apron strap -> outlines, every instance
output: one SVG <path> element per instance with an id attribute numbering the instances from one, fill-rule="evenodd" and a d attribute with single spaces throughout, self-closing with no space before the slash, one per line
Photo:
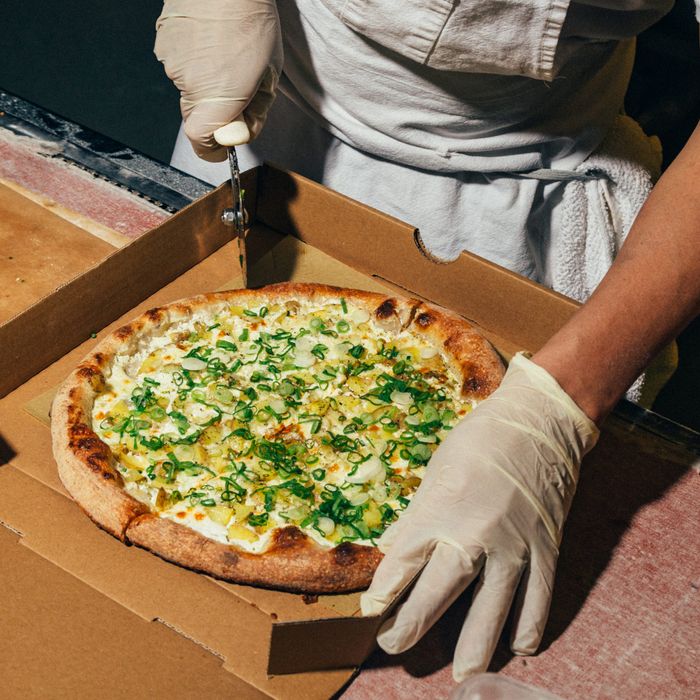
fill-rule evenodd
<path id="1" fill-rule="evenodd" d="M 545 181 L 580 181 L 603 180 L 611 181 L 612 179 L 608 173 L 598 168 L 591 168 L 581 172 L 575 171 L 544 168 L 526 172 L 519 172 L 509 173 L 509 175 L 522 178 L 533 179 Z"/>

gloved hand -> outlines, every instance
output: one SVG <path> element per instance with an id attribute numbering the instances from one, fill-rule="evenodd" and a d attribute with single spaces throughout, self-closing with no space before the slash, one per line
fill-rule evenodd
<path id="1" fill-rule="evenodd" d="M 388 653 L 399 653 L 411 647 L 429 629 L 480 572 L 481 576 L 456 648 L 452 675 L 458 681 L 487 667 L 516 594 L 514 627 L 511 648 L 517 654 L 533 654 L 539 646 L 548 614 L 562 529 L 576 488 L 581 458 L 595 445 L 600 431 L 546 371 L 521 354 L 514 357 L 500 387 L 452 430 L 431 458 L 424 480 L 405 513 L 379 540 L 379 548 L 386 553 L 367 592 L 360 599 L 364 615 L 378 614 L 425 566 L 407 600 L 380 630 L 377 641 Z"/>
<path id="2" fill-rule="evenodd" d="M 156 23 L 157 35 L 154 52 L 181 93 L 180 102 L 185 131 L 197 155 L 211 162 L 226 159 L 226 150 L 217 144 L 212 132 L 243 114 L 253 139 L 258 135 L 264 124 L 268 110 L 273 101 L 283 60 L 279 21 L 275 0 L 165 0 L 163 10 Z"/>

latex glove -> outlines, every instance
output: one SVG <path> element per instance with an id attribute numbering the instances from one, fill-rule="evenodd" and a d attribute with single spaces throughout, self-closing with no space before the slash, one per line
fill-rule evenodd
<path id="1" fill-rule="evenodd" d="M 423 483 L 401 519 L 389 528 L 379 540 L 379 547 L 386 554 L 361 602 L 363 615 L 378 614 L 425 566 L 407 600 L 379 631 L 378 642 L 388 653 L 400 653 L 415 644 L 478 575 L 482 574 L 456 647 L 452 673 L 457 681 L 487 668 L 517 591 L 511 649 L 517 654 L 534 654 L 541 640 L 549 610 L 561 532 L 576 488 L 581 458 L 596 442 L 600 431 L 546 371 L 520 354 L 513 359 L 500 387 L 451 431 L 430 460 Z"/>
<path id="2" fill-rule="evenodd" d="M 273 101 L 283 60 L 279 20 L 274 0 L 165 0 L 162 13 L 156 23 L 157 34 L 155 46 L 156 57 L 164 64 L 166 73 L 181 92 L 180 103 L 185 132 L 199 156 L 211 162 L 226 159 L 226 149 L 219 146 L 213 136 L 215 130 L 233 121 L 242 113 L 253 139 L 258 135 L 264 124 L 268 110 Z"/>

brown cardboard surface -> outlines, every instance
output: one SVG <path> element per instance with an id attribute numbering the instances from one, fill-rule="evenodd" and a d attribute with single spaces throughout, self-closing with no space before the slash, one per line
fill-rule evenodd
<path id="1" fill-rule="evenodd" d="M 325 698 L 331 695 L 349 680 L 351 673 L 343 670 L 321 673 L 302 673 L 274 678 L 267 677 L 267 653 L 271 621 L 269 615 L 235 595 L 229 594 L 208 577 L 177 567 L 134 547 L 127 547 L 94 526 L 71 501 L 10 466 L 0 470 L 0 521 L 12 531 L 21 535 L 21 544 L 130 611 L 145 622 L 158 621 L 221 658 L 224 667 L 252 686 L 275 698 Z"/>
<path id="2" fill-rule="evenodd" d="M 0 182 L 0 323 L 4 323 L 44 297 L 75 274 L 80 273 L 104 258 L 114 251 L 115 247 L 72 224 Z"/>
<path id="3" fill-rule="evenodd" d="M 50 414 L 51 406 L 58 387 L 52 387 L 51 389 L 31 399 L 24 407 L 28 413 L 42 423 L 48 428 L 50 425 Z"/>
<path id="4" fill-rule="evenodd" d="M 390 293 L 388 286 L 380 281 L 356 270 L 324 252 L 292 236 L 288 235 L 273 247 L 251 269 L 249 273 L 251 286 L 260 286 L 285 281 L 312 282 L 362 289 L 382 293 Z"/>
<path id="5" fill-rule="evenodd" d="M 323 597 L 309 606 L 299 596 L 228 584 L 176 567 L 134 547 L 128 548 L 100 531 L 69 501 L 57 477 L 46 427 L 20 408 L 32 401 L 34 415 L 46 410 L 46 394 L 62 380 L 92 346 L 90 332 L 105 325 L 97 339 L 146 309 L 185 296 L 235 284 L 236 245 L 217 221 L 229 191 L 222 187 L 85 273 L 21 315 L 11 329 L 0 327 L 0 362 L 14 370 L 4 389 L 53 359 L 58 360 L 0 400 L 0 452 L 13 464 L 9 471 L 0 470 L 0 519 L 24 535 L 21 543 L 145 621 L 156 619 L 221 656 L 227 669 L 272 698 L 328 697 L 350 679 L 351 671 L 311 672 L 267 679 L 268 647 L 271 643 L 270 668 L 284 673 L 297 668 L 319 669 L 355 664 L 370 651 L 379 620 L 358 617 L 357 596 Z M 258 173 L 262 179 L 258 211 L 253 195 L 246 198 L 257 219 L 248 238 L 252 281 L 261 284 L 285 279 L 312 280 L 379 290 L 393 285 L 449 307 L 478 322 L 491 338 L 505 338 L 505 352 L 521 347 L 535 349 L 553 328 L 573 311 L 575 305 L 490 263 L 465 255 L 446 267 L 427 260 L 415 245 L 413 228 L 297 177 L 266 168 Z M 45 350 L 40 361 L 17 369 L 22 349 L 36 342 L 39 323 Z M 255 172 L 246 174 L 246 191 L 255 194 Z M 26 507 L 28 492 L 41 508 Z M 301 241 L 275 233 L 272 229 L 296 235 Z M 8 337 L 13 343 L 9 350 L 2 345 Z M 351 638 L 353 646 L 337 643 Z"/>
<path id="6" fill-rule="evenodd" d="M 0 570 L 0 589 L 3 593 L 0 610 L 0 673 L 3 697 L 43 700 L 47 698 L 149 697 L 156 698 L 228 697 L 243 700 L 258 700 L 268 696 L 222 668 L 221 660 L 206 650 L 164 626 L 143 621 L 124 608 L 19 544 L 18 537 L 0 526 L 0 551 L 3 555 Z"/>
<path id="7" fill-rule="evenodd" d="M 276 625 L 271 642 L 270 657 L 268 672 L 272 674 L 285 674 L 294 673 L 296 669 L 307 666 L 310 659 L 323 659 L 329 668 L 345 666 L 349 664 L 359 667 L 376 646 L 375 636 L 383 620 L 376 617 L 368 628 L 366 618 L 352 618 L 343 620 L 342 628 L 338 627 L 337 621 L 324 619 L 311 622 L 299 622 Z M 336 642 L 342 639 L 342 645 Z"/>

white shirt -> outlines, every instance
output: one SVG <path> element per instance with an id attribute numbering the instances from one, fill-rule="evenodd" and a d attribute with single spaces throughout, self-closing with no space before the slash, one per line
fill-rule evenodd
<path id="1" fill-rule="evenodd" d="M 376 156 L 433 172 L 519 172 L 542 168 L 574 169 L 599 144 L 621 108 L 634 57 L 631 37 L 671 8 L 670 0 L 589 0 L 588 4 L 557 0 L 431 0 L 298 0 L 279 3 L 285 39 L 285 78 L 281 89 L 316 121 L 346 143 Z M 606 27 L 612 13 L 625 17 L 612 38 Z M 639 9 L 613 13 L 605 7 L 633 5 Z"/>
<path id="2" fill-rule="evenodd" d="M 280 95 L 259 138 L 238 156 L 246 166 L 264 159 L 298 172 L 419 227 L 426 247 L 438 258 L 450 260 L 466 249 L 543 283 L 552 282 L 551 240 L 559 225 L 563 184 L 511 176 L 545 168 L 576 170 L 604 139 L 621 107 L 633 60 L 633 35 L 662 15 L 671 6 L 669 0 L 589 0 L 573 3 L 566 0 L 282 0 L 278 3 L 284 40 L 285 64 Z M 197 162 L 181 133 L 172 164 L 219 183 L 227 177 L 226 168 Z"/>

